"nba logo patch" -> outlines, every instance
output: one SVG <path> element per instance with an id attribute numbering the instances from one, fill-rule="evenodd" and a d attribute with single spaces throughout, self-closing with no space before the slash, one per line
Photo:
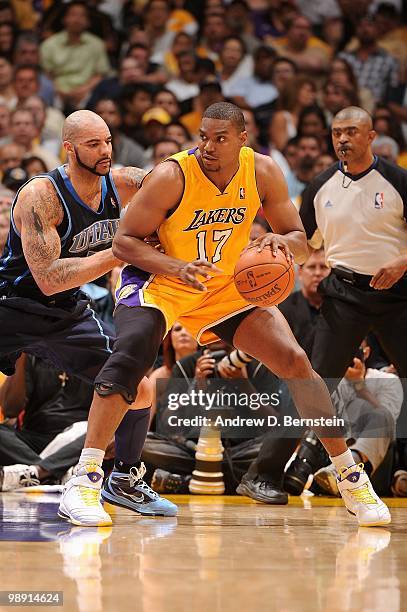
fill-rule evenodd
<path id="1" fill-rule="evenodd" d="M 245 191 L 244 187 L 240 187 L 239 190 L 239 198 L 241 199 L 245 199 Z"/>
<path id="2" fill-rule="evenodd" d="M 377 192 L 375 195 L 375 203 L 374 205 L 376 209 L 382 209 L 384 204 L 384 193 L 382 192 Z"/>

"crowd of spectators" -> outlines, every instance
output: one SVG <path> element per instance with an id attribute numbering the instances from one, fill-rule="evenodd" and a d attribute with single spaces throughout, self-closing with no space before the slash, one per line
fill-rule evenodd
<path id="1" fill-rule="evenodd" d="M 374 153 L 407 169 L 407 116 L 406 107 L 407 27 L 403 21 L 405 0 L 358 0 L 172 0 L 96 0 L 64 2 L 60 0 L 26 3 L 13 0 L 0 2 L 0 250 L 6 242 L 12 199 L 17 191 L 29 178 L 64 163 L 61 135 L 64 118 L 74 110 L 88 108 L 102 116 L 113 136 L 113 167 L 136 166 L 149 170 L 167 157 L 196 143 L 203 110 L 215 101 L 228 100 L 240 106 L 244 112 L 249 145 L 259 152 L 270 156 L 279 164 L 287 180 L 291 199 L 300 208 L 302 192 L 312 179 L 336 160 L 330 137 L 330 121 L 340 109 L 354 104 L 371 112 L 377 137 L 373 145 Z M 20 398 L 22 406 L 10 405 L 10 380 L 0 396 L 8 406 L 9 424 L 32 450 L 23 457 L 37 457 L 36 464 L 49 441 L 75 420 L 66 422 L 66 409 L 62 409 L 60 426 L 45 431 L 41 420 L 41 443 L 19 413 L 29 406 L 29 395 Z M 324 265 L 319 261 L 304 265 L 298 276 L 296 302 L 300 301 L 304 320 L 293 317 L 292 326 L 299 329 L 299 342 L 312 343 L 312 323 L 321 304 L 312 285 Z M 152 374 L 153 378 L 171 378 L 172 367 L 197 347 L 184 331 L 176 327 L 164 348 L 164 361 L 158 361 L 159 373 Z M 86 288 L 105 317 L 111 321 L 113 303 L 109 284 L 103 283 Z M 60 405 L 69 390 L 57 371 L 48 383 L 56 386 L 53 407 Z M 32 387 L 38 362 L 22 359 L 19 375 Z M 253 238 L 268 228 L 260 214 L 253 227 Z M 244 378 L 252 371 L 259 375 L 256 363 L 240 371 Z M 389 436 L 379 460 L 395 443 Z M 88 411 L 88 398 L 86 389 L 80 411 Z M 194 353 L 195 365 L 203 357 L 202 352 Z M 389 411 L 396 420 L 399 406 Z M 380 368 L 391 368 L 384 358 Z"/>

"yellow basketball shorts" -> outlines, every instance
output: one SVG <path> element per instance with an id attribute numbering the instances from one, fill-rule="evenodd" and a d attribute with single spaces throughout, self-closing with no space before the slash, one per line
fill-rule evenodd
<path id="1" fill-rule="evenodd" d="M 202 292 L 190 287 L 178 280 L 160 275 L 152 275 L 133 266 L 126 266 L 122 271 L 117 284 L 115 293 L 116 301 L 116 307 L 121 304 L 131 307 L 143 306 L 157 308 L 163 313 L 166 323 L 167 333 L 176 320 L 187 329 L 201 345 L 216 341 L 217 337 L 210 328 L 236 315 L 255 307 L 242 298 L 236 288 L 232 276 L 216 276 L 204 282 L 208 291 Z"/>

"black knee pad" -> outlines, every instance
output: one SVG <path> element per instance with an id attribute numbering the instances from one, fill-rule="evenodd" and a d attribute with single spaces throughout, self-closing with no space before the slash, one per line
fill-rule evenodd
<path id="1" fill-rule="evenodd" d="M 115 316 L 116 338 L 112 353 L 95 379 L 95 391 L 101 396 L 120 394 L 129 405 L 134 401 L 139 383 L 154 363 L 161 343 L 165 333 L 166 327 L 163 314 L 158 309 L 147 307 L 129 307 L 121 305 L 116 309 Z"/>
<path id="2" fill-rule="evenodd" d="M 135 399 L 135 395 L 131 395 L 128 390 L 119 385 L 113 383 L 101 382 L 95 382 L 95 390 L 98 395 L 102 397 L 107 397 L 105 396 L 120 394 L 127 403 L 131 405 Z"/>

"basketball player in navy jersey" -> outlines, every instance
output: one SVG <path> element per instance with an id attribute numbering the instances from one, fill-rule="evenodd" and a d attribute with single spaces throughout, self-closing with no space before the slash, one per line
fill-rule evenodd
<path id="1" fill-rule="evenodd" d="M 87 109 L 72 113 L 64 122 L 63 141 L 69 163 L 48 173 L 33 178 L 18 191 L 12 205 L 9 236 L 0 262 L 0 371 L 9 375 L 13 373 L 16 360 L 23 351 L 51 360 L 56 366 L 92 382 L 111 352 L 114 339 L 112 330 L 99 320 L 89 306 L 89 300 L 78 288 L 108 272 L 121 263 L 112 253 L 111 244 L 119 222 L 121 210 L 138 189 L 145 172 L 137 168 L 125 168 L 111 171 L 112 141 L 108 127 L 101 117 Z M 120 480 L 123 502 L 118 498 L 115 502 L 144 515 L 176 515 L 176 506 L 153 492 L 143 480 L 144 470 L 140 457 L 149 422 L 150 388 L 146 378 L 139 384 L 137 397 L 117 431 L 115 472 Z M 77 475 L 85 486 L 76 488 L 80 509 L 77 524 L 110 525 L 112 520 L 99 504 L 99 488 L 89 488 L 89 484 L 98 483 L 104 473 L 94 462 L 79 463 Z M 100 508 L 99 516 L 95 517 L 95 506 Z"/>

